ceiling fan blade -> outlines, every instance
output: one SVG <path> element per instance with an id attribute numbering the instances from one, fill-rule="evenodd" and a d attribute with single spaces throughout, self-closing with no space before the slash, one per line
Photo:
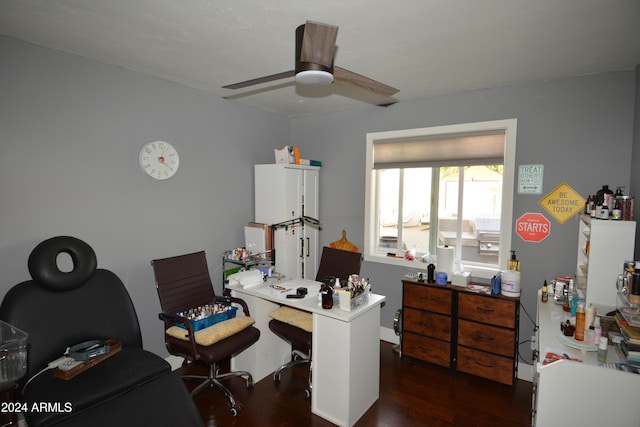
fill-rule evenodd
<path id="1" fill-rule="evenodd" d="M 334 66 L 334 83 L 336 84 L 352 86 L 386 97 L 390 97 L 400 90 L 363 76 L 340 67 Z"/>
<path id="2" fill-rule="evenodd" d="M 254 85 L 265 83 L 295 76 L 295 70 L 291 70 L 289 71 L 283 72 L 253 79 L 224 86 L 221 88 L 230 89 L 238 89 L 243 88 Z"/>
<path id="3" fill-rule="evenodd" d="M 304 26 L 304 33 L 302 39 L 302 43 L 299 61 L 311 63 L 320 65 L 326 68 L 332 68 L 338 29 L 336 26 L 309 21 L 308 20 Z"/>

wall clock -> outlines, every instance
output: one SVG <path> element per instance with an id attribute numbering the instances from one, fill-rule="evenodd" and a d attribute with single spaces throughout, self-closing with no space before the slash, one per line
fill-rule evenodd
<path id="1" fill-rule="evenodd" d="M 145 144 L 140 150 L 139 155 L 139 164 L 143 171 L 149 176 L 158 180 L 163 180 L 171 178 L 177 172 L 179 165 L 179 157 L 176 149 L 170 143 L 163 141 L 154 141 Z"/>

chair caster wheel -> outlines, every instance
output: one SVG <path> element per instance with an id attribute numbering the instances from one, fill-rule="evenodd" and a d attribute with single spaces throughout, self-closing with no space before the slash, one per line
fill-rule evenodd
<path id="1" fill-rule="evenodd" d="M 233 417 L 237 416 L 239 413 L 241 408 L 239 406 L 235 405 L 233 405 L 230 411 Z"/>

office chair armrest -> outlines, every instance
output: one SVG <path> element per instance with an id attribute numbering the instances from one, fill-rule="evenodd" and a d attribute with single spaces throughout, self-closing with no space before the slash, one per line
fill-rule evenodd
<path id="1" fill-rule="evenodd" d="M 188 339 L 192 348 L 192 354 L 195 360 L 199 359 L 198 353 L 196 349 L 195 333 L 194 332 L 192 323 L 186 318 L 182 316 L 178 316 L 174 314 L 160 313 L 159 318 L 165 322 L 165 327 L 174 326 L 179 323 L 179 324 L 184 325 Z"/>
<path id="2" fill-rule="evenodd" d="M 241 299 L 236 297 L 226 296 L 216 296 L 216 301 L 226 303 L 232 302 L 231 303 L 239 304 L 242 308 L 245 315 L 245 316 L 249 317 L 250 315 L 248 306 L 245 301 Z"/>

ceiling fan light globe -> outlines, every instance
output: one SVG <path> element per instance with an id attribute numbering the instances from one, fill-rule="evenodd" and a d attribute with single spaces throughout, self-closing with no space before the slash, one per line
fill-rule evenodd
<path id="1" fill-rule="evenodd" d="M 307 70 L 305 71 L 301 71 L 296 74 L 295 79 L 296 83 L 309 86 L 325 86 L 331 84 L 334 80 L 334 75 L 326 71 L 318 70 Z"/>

